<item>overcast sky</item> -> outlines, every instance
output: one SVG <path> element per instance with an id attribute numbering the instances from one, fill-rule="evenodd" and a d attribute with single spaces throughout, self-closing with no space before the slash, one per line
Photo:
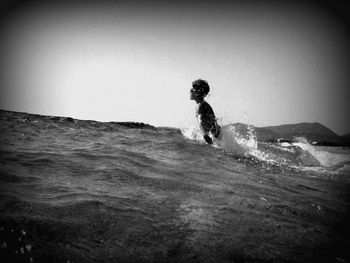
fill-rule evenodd
<path id="1" fill-rule="evenodd" d="M 207 101 L 211 104 L 221 123 L 242 122 L 262 126 L 302 122 L 320 122 L 339 134 L 350 133 L 348 77 L 349 38 L 347 25 L 339 14 L 329 7 L 308 1 L 244 1 L 216 2 L 162 1 L 157 2 L 141 1 L 71 1 L 19 1 L 3 12 L 0 22 L 1 43 L 0 50 L 1 98 L 0 109 L 105 121 L 139 121 L 158 126 L 183 127 L 194 122 L 195 101 L 189 101 L 189 91 L 193 80 L 200 78 L 207 80 L 211 88 Z"/>

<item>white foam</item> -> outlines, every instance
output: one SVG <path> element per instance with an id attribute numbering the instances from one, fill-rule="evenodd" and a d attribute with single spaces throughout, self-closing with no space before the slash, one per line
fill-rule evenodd
<path id="1" fill-rule="evenodd" d="M 182 128 L 180 129 L 184 137 L 189 139 L 191 140 L 202 141 L 204 142 L 203 136 L 199 128 L 200 127 L 190 126 L 192 127 L 188 127 Z"/>
<path id="2" fill-rule="evenodd" d="M 326 148 L 318 146 L 314 146 L 302 140 L 302 141 L 293 144 L 300 147 L 304 150 L 308 152 L 312 155 L 320 162 L 321 166 L 326 167 L 335 167 L 350 162 L 350 154 L 345 151 L 342 153 L 339 152 L 335 153 L 330 152 L 332 148 L 327 148 L 330 150 L 328 151 L 327 152 Z"/>
<path id="3" fill-rule="evenodd" d="M 232 153 L 248 154 L 252 151 L 257 149 L 257 142 L 256 137 L 254 131 L 254 127 L 250 125 L 245 125 L 245 131 L 243 132 L 234 125 L 227 125 L 222 127 L 220 136 L 216 142 L 217 145 L 221 148 Z M 244 124 L 239 124 L 242 125 Z"/>
<path id="4" fill-rule="evenodd" d="M 218 139 L 213 138 L 214 144 L 213 146 L 220 148 L 228 152 L 236 154 L 242 154 L 246 156 L 253 156 L 262 161 L 274 164 L 285 164 L 294 166 L 307 168 L 309 165 L 313 171 L 316 167 L 320 167 L 316 170 L 320 172 L 333 171 L 341 171 L 341 173 L 348 172 L 350 160 L 350 150 L 346 151 L 337 150 L 337 152 L 326 151 L 324 147 L 310 145 L 305 138 L 295 138 L 298 142 L 286 145 L 281 144 L 259 143 L 256 139 L 255 126 L 239 123 L 222 126 L 221 134 Z M 198 126 L 193 125 L 193 126 L 181 129 L 183 136 L 189 139 L 204 142 L 202 133 Z"/>

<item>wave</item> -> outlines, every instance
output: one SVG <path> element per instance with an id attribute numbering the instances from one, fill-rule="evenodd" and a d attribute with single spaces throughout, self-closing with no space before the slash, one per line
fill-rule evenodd
<path id="1" fill-rule="evenodd" d="M 118 152 L 120 148 L 138 152 L 148 148 L 151 157 L 159 159 L 166 163 L 170 163 L 174 161 L 168 158 L 173 154 L 168 150 L 174 148 L 186 155 L 187 150 L 190 157 L 193 152 L 200 152 L 204 149 L 189 143 L 205 144 L 203 137 L 198 126 L 185 127 L 180 129 L 168 127 L 157 127 L 141 122 L 102 122 L 91 120 L 80 120 L 69 117 L 52 116 L 0 110 L 0 118 L 4 124 L 3 135 L 0 141 L 4 149 L 11 149 L 14 143 L 8 134 L 12 134 L 23 146 L 37 144 L 30 150 L 39 149 L 44 153 L 59 153 L 66 155 L 82 150 L 81 156 L 87 155 L 90 160 L 98 158 L 101 153 L 108 152 L 112 155 Z M 236 160 L 253 158 L 259 162 L 275 165 L 285 165 L 295 167 L 324 167 L 341 171 L 347 170 L 343 167 L 349 163 L 349 153 L 332 153 L 318 146 L 311 145 L 302 138 L 297 138 L 296 142 L 290 143 L 284 142 L 280 143 L 276 142 L 270 143 L 259 141 L 255 127 L 241 122 L 222 126 L 222 132 L 218 139 L 213 138 L 215 148 L 237 156 Z M 45 143 L 38 142 L 36 138 L 39 134 Z M 37 162 L 49 161 L 42 156 Z M 46 147 L 40 149 L 41 144 Z M 183 138 L 188 139 L 184 142 Z"/>
<path id="2" fill-rule="evenodd" d="M 236 123 L 222 126 L 222 132 L 218 139 L 213 138 L 214 146 L 227 152 L 244 156 L 256 158 L 260 161 L 280 165 L 289 165 L 293 167 L 298 167 L 302 168 L 309 167 L 314 167 L 336 168 L 343 172 L 350 163 L 350 151 L 347 152 L 343 150 L 336 153 L 332 153 L 320 147 L 309 144 L 305 138 L 295 138 L 295 142 L 291 143 L 283 142 L 268 143 L 258 141 L 256 134 L 255 127 L 252 125 L 241 123 Z M 183 136 L 191 140 L 197 141 L 201 143 L 205 143 L 199 127 L 195 126 L 181 129 Z M 327 169 L 323 169 L 322 171 L 328 171 Z"/>
<path id="3" fill-rule="evenodd" d="M 281 244 L 291 244 L 291 248 L 284 246 L 289 256 L 300 252 L 299 247 L 307 247 L 303 250 L 305 261 L 297 257 L 296 262 L 308 262 L 312 251 L 319 251 L 317 240 L 323 245 L 325 236 L 329 242 L 340 232 L 327 232 L 330 228 L 346 221 L 346 200 L 349 183 L 347 167 L 340 166 L 344 159 L 336 161 L 338 155 L 343 154 L 340 149 L 334 152 L 323 148 L 312 148 L 303 142 L 298 145 L 259 142 L 255 135 L 255 127 L 244 124 L 234 124 L 224 127 L 222 136 L 212 146 L 205 144 L 197 127 L 181 129 L 143 125 L 130 122 L 125 125 L 113 122 L 84 121 L 60 117 L 49 117 L 19 113 L 0 112 L 0 161 L 2 168 L 0 175 L 0 205 L 1 209 L 0 228 L 2 235 L 0 256 L 5 255 L 6 262 L 120 262 L 181 262 L 206 261 L 209 257 L 218 261 L 251 261 L 258 262 L 285 261 L 286 257 L 280 253 Z M 304 164 L 310 153 L 323 162 L 322 165 L 336 165 L 343 174 L 332 177 L 325 176 L 332 167 L 310 166 Z M 271 233 L 277 234 L 275 242 L 256 251 L 262 240 L 271 240 Z M 245 247 L 247 256 L 256 253 L 254 258 L 240 257 L 238 252 Z M 329 156 L 324 151 L 331 152 L 335 161 L 324 163 Z M 312 177 L 321 175 L 323 179 L 319 180 Z M 320 236 L 320 229 L 326 229 Z M 331 254 L 332 259 L 339 255 Z M 268 253 L 260 256 L 267 249 Z"/>
<path id="4" fill-rule="evenodd" d="M 67 124 L 72 123 L 78 124 L 82 126 L 87 126 L 97 128 L 101 128 L 108 129 L 120 127 L 132 128 L 141 129 L 156 129 L 156 127 L 142 122 L 113 122 L 115 121 L 107 122 L 101 122 L 93 120 L 84 120 L 76 119 L 69 117 L 55 116 L 45 115 L 33 114 L 22 112 L 17 112 L 1 110 L 0 111 L 1 120 L 8 121 L 14 121 L 18 123 L 25 123 L 30 122 L 34 124 L 40 121 L 50 121 L 58 123 L 63 123 Z"/>

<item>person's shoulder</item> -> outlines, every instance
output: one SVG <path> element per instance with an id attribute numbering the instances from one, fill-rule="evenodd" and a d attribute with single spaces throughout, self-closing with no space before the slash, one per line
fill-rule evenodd
<path id="1" fill-rule="evenodd" d="M 199 107 L 204 107 L 209 104 L 207 102 L 203 100 L 203 101 L 199 103 Z"/>
<path id="2" fill-rule="evenodd" d="M 205 101 L 204 101 L 199 105 L 198 112 L 201 113 L 208 113 L 212 111 L 212 109 L 210 105 Z"/>

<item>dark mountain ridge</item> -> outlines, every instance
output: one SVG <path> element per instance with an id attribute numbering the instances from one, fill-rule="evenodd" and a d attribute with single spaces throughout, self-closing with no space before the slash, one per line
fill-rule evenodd
<path id="1" fill-rule="evenodd" d="M 289 124 L 274 126 L 269 126 L 257 128 L 258 140 L 261 133 L 260 139 L 267 141 L 273 141 L 282 138 L 286 140 L 295 140 L 296 137 L 303 137 L 311 143 L 316 145 L 333 146 L 350 146 L 350 138 L 345 136 L 340 136 L 325 126 L 317 122 L 311 123 L 304 122 L 302 123 L 293 124 Z"/>
<path id="2" fill-rule="evenodd" d="M 292 124 L 288 124 L 276 126 L 271 126 L 263 127 L 270 130 L 271 130 L 284 136 L 286 135 L 293 134 L 317 134 L 325 136 L 338 136 L 337 134 L 325 126 L 317 122 L 312 123 L 302 122 L 304 123 Z"/>

